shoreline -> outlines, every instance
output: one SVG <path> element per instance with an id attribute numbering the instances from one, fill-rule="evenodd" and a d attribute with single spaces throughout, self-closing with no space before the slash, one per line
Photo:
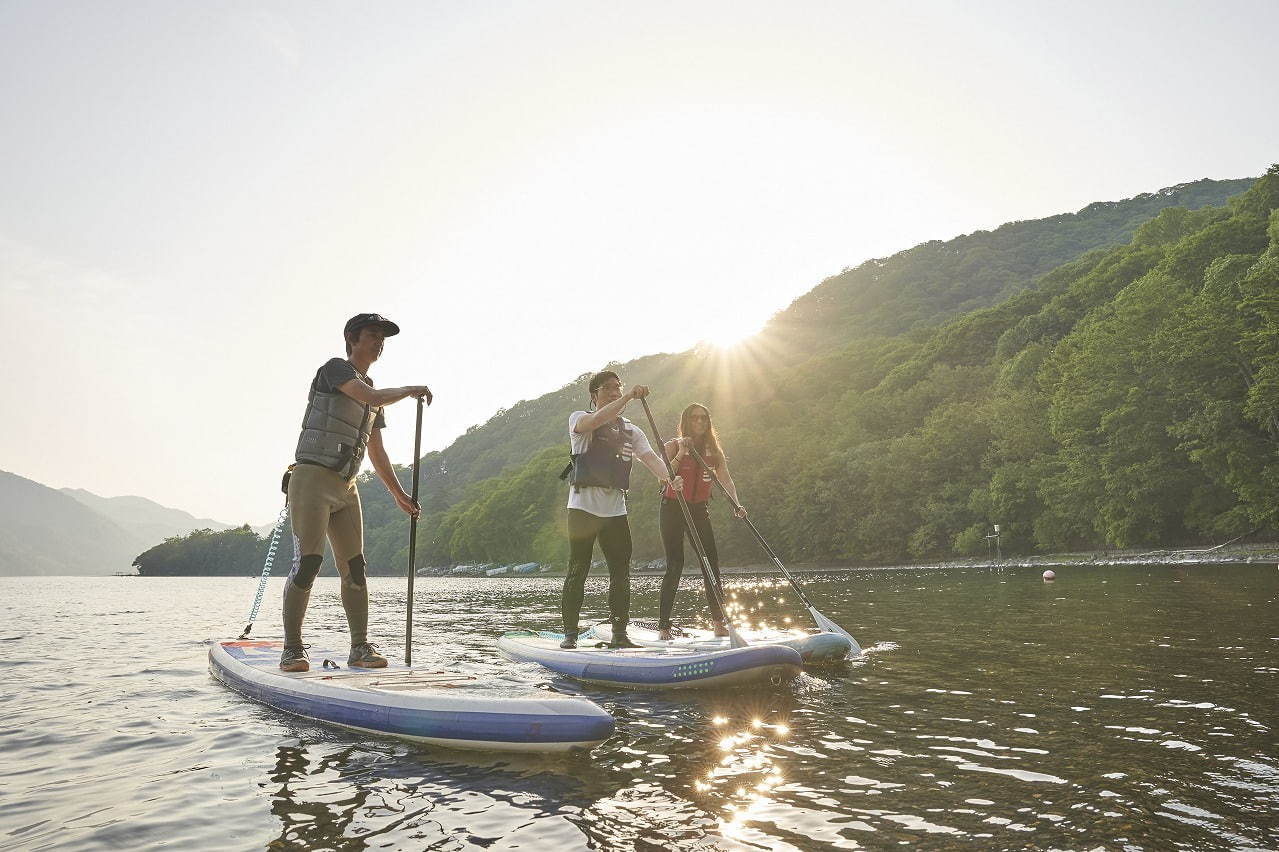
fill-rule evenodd
<path id="1" fill-rule="evenodd" d="M 926 562 L 871 565 L 852 565 L 845 563 L 787 563 L 788 570 L 796 574 L 811 574 L 829 572 L 907 571 L 965 569 L 1002 570 L 1011 569 L 1068 569 L 1074 567 L 1098 567 L 1146 565 L 1185 567 L 1200 565 L 1232 565 L 1279 564 L 1279 542 L 1230 548 L 1106 551 L 1007 557 L 1003 559 L 967 559 Z M 61 575 L 68 576 L 166 577 L 260 577 L 259 570 L 252 573 L 160 574 L 117 573 L 102 575 Z M 720 571 L 726 575 L 746 575 L 776 572 L 773 564 L 760 562 L 734 566 L 724 566 Z M 513 578 L 564 577 L 566 570 L 558 566 L 549 570 L 529 573 L 502 573 L 491 578 Z M 661 577 L 665 570 L 649 561 L 642 567 L 633 567 L 630 575 L 638 577 Z M 451 574 L 448 569 L 438 569 L 441 573 L 417 573 L 420 578 L 462 577 L 490 579 L 485 573 Z M 696 565 L 686 565 L 683 576 L 701 576 Z M 379 573 L 369 573 L 370 577 L 405 577 L 404 573 Z M 606 567 L 592 565 L 592 574 L 606 571 Z M 51 575 L 14 575 L 5 576 L 51 576 Z"/>
<path id="2" fill-rule="evenodd" d="M 1002 570 L 1011 568 L 1032 569 L 1109 566 L 1158 565 L 1166 566 L 1279 564 L 1279 542 L 1230 548 L 1104 551 L 1008 557 L 1003 559 L 967 559 L 927 562 L 869 565 L 852 565 L 845 563 L 802 563 L 786 564 L 788 571 L 797 574 L 855 571 L 890 571 L 968 569 Z M 721 574 L 732 575 L 771 573 L 777 569 L 770 563 L 761 562 L 721 568 Z M 633 568 L 630 576 L 659 577 L 665 573 L 660 567 Z M 565 570 L 558 567 L 548 571 L 524 575 L 504 574 L 497 576 L 564 577 Z M 682 576 L 700 576 L 700 569 L 695 565 L 686 565 Z M 455 575 L 445 574 L 418 574 L 425 577 L 440 576 L 486 576 L 469 574 Z M 592 574 L 607 568 L 593 565 Z"/>

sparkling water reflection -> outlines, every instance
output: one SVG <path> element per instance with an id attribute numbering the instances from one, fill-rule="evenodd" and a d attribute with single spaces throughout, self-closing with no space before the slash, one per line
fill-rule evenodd
<path id="1" fill-rule="evenodd" d="M 809 673 L 787 688 L 663 695 L 588 687 L 495 655 L 493 638 L 507 628 L 553 626 L 558 615 L 558 581 L 538 578 L 420 580 L 414 662 L 586 696 L 614 714 L 618 734 L 587 756 L 550 757 L 471 754 L 425 748 L 306 723 L 248 702 L 207 677 L 204 641 L 239 630 L 254 588 L 250 579 L 0 578 L 0 715 L 0 849 L 156 848 L 660 849 L 983 848 L 1267 849 L 1279 847 L 1279 764 L 1275 752 L 1279 574 L 1274 566 L 1064 569 L 1056 583 L 1044 584 L 1035 572 L 941 571 L 835 572 L 805 578 L 815 604 L 855 634 L 868 652 L 863 660 Z M 744 576 L 728 583 L 736 608 L 752 625 L 803 626 L 804 613 L 785 584 Z M 375 632 L 392 644 L 402 629 L 403 581 L 374 579 Z M 335 580 L 320 578 L 306 629 L 315 636 L 342 628 Z M 656 610 L 656 579 L 635 580 L 634 610 L 641 615 Z M 604 582 L 590 581 L 587 608 L 604 611 Z M 273 636 L 278 618 L 267 615 L 254 631 Z M 691 577 L 680 603 L 696 600 Z"/>

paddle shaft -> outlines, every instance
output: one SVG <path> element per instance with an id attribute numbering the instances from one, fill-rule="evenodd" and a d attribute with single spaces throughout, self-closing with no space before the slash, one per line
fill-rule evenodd
<path id="1" fill-rule="evenodd" d="M 739 647 L 745 646 L 746 642 L 738 634 L 728 615 L 727 606 L 712 569 L 703 544 L 695 528 L 692 516 L 682 491 L 674 489 L 685 521 L 687 534 L 699 559 L 700 565 L 709 589 L 715 597 L 734 646 Z M 672 481 L 676 475 L 674 468 L 666 453 L 664 443 L 646 399 L 640 398 L 641 402 L 657 445 L 657 451 Z"/>
<path id="2" fill-rule="evenodd" d="M 415 548 L 418 516 L 412 515 L 410 521 L 410 529 L 408 555 L 408 575 L 406 620 L 405 665 L 411 665 L 413 612 L 415 571 Z M 420 463 L 420 451 L 424 402 L 422 397 L 417 397 L 415 433 L 413 457 L 412 491 L 411 495 L 414 505 L 418 506 Z"/>
<path id="3" fill-rule="evenodd" d="M 782 563 L 779 557 L 771 547 L 751 520 L 744 516 L 742 518 L 766 553 L 788 580 L 806 608 L 813 609 L 813 605 L 804 593 L 797 580 Z M 723 494 L 730 502 L 735 512 L 740 510 L 741 506 L 728 491 L 713 469 L 708 464 L 695 447 L 690 446 L 689 449 L 700 466 L 707 472 Z"/>
<path id="4" fill-rule="evenodd" d="M 860 646 L 851 634 L 817 609 L 807 597 L 796 578 L 785 567 L 776 553 L 767 542 L 753 523 L 748 517 L 742 517 L 765 551 L 787 579 L 821 630 L 839 634 L 847 638 L 854 653 L 860 656 L 862 652 Z M 714 471 L 695 448 L 689 446 L 696 460 L 709 475 L 733 506 L 735 512 L 741 509 L 740 505 L 727 490 Z"/>

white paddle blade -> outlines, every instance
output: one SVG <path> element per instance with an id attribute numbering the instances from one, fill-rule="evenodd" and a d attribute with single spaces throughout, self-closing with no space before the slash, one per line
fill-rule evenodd
<path id="1" fill-rule="evenodd" d="M 861 657 L 863 652 L 860 646 L 853 636 L 814 607 L 809 607 L 809 612 L 817 624 L 823 631 L 835 633 L 843 636 L 848 639 L 851 644 L 851 655 L 855 657 Z"/>
<path id="2" fill-rule="evenodd" d="M 730 639 L 730 647 L 735 648 L 741 648 L 748 647 L 748 643 L 740 634 L 737 629 L 732 623 L 726 619 L 725 623 Z"/>

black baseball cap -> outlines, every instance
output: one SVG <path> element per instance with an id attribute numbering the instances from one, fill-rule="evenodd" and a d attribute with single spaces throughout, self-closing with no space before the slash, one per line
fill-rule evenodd
<path id="1" fill-rule="evenodd" d="M 385 336 L 393 336 L 400 332 L 399 326 L 385 317 L 375 313 L 363 313 L 355 316 L 348 320 L 344 329 L 344 334 L 350 334 L 358 332 L 361 328 L 371 325 L 377 325 L 381 327 Z"/>

